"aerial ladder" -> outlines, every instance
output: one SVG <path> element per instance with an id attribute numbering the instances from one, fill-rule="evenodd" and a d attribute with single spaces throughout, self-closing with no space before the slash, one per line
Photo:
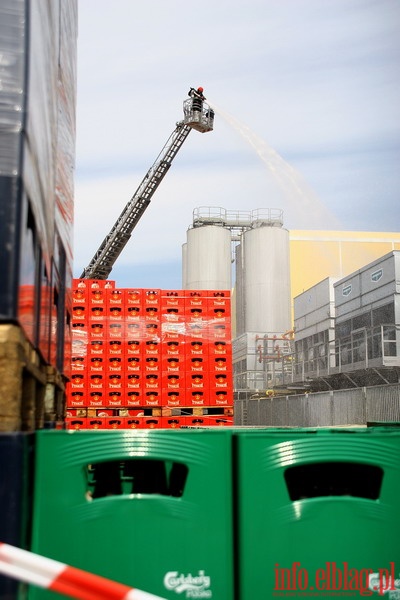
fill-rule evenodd
<path id="1" fill-rule="evenodd" d="M 183 102 L 184 119 L 176 123 L 175 129 L 170 136 L 155 161 L 148 171 L 131 199 L 125 207 L 112 228 L 102 243 L 90 262 L 81 275 L 81 279 L 96 279 L 103 280 L 107 279 L 116 261 L 129 240 L 134 229 L 143 215 L 157 189 L 170 167 L 173 161 L 192 129 L 205 133 L 213 130 L 214 112 L 210 106 L 202 98 L 200 106 L 194 89 L 190 88 L 194 94 Z"/>

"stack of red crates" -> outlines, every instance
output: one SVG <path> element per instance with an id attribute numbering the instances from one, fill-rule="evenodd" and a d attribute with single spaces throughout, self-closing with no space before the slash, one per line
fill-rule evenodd
<path id="1" fill-rule="evenodd" d="M 67 412 L 66 423 L 68 428 L 140 428 L 225 425 L 233 425 L 233 395 L 230 291 L 174 290 L 117 288 L 114 281 L 73 280 L 73 292 L 71 379 L 67 386 Z"/>

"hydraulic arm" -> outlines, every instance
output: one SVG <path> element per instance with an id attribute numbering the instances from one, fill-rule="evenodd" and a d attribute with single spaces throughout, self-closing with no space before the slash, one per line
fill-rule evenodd
<path id="1" fill-rule="evenodd" d="M 205 103 L 200 114 L 191 110 L 191 99 L 184 102 L 184 121 L 178 122 L 175 129 L 169 138 L 155 161 L 146 174 L 132 198 L 125 207 L 109 233 L 105 238 L 89 264 L 82 273 L 81 278 L 92 279 L 107 279 L 115 263 L 131 236 L 133 230 L 141 218 L 150 202 L 153 195 L 166 174 L 179 150 L 188 136 L 192 128 L 202 132 L 212 131 L 214 113 Z"/>

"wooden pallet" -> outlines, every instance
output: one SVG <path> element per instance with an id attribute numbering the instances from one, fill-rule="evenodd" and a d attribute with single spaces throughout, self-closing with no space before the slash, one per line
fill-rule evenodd
<path id="1" fill-rule="evenodd" d="M 46 365 L 26 337 L 21 327 L 11 324 L 0 324 L 0 432 L 25 431 L 32 431 L 43 427 L 45 422 L 51 421 L 55 423 L 63 419 L 65 395 L 64 383 L 60 374 L 52 367 Z"/>
<path id="2" fill-rule="evenodd" d="M 233 407 L 180 407 L 176 408 L 164 407 L 153 408 L 147 407 L 114 408 L 116 409 L 89 408 L 74 409 L 72 414 L 78 418 L 92 418 L 100 416 L 109 416 L 130 417 L 129 412 L 133 411 L 141 413 L 136 416 L 151 417 L 168 417 L 173 416 L 182 417 L 187 416 L 192 417 L 201 416 L 205 416 L 210 414 L 215 415 L 233 416 Z"/>

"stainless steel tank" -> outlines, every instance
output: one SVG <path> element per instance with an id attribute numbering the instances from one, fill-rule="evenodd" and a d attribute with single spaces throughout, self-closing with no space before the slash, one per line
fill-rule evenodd
<path id="1" fill-rule="evenodd" d="M 185 244 L 182 244 L 182 289 L 187 289 L 186 283 L 187 277 L 187 243 L 183 243 Z"/>
<path id="2" fill-rule="evenodd" d="M 235 248 L 235 284 L 236 306 L 236 310 L 235 314 L 236 320 L 236 336 L 239 336 L 245 333 L 245 316 L 243 294 L 243 285 L 244 287 L 243 279 L 242 248 L 241 244 L 237 244 Z"/>
<path id="3" fill-rule="evenodd" d="M 291 327 L 290 261 L 289 252 L 289 231 L 279 226 L 260 225 L 244 232 L 241 237 L 241 258 L 238 275 L 238 280 L 242 287 L 240 295 L 243 306 L 239 311 L 239 315 L 244 314 L 244 322 L 240 332 L 271 332 L 282 333 L 288 331 Z"/>
<path id="4" fill-rule="evenodd" d="M 209 226 L 193 227 L 187 231 L 186 257 L 184 261 L 186 264 L 186 273 L 184 278 L 185 289 L 198 289 L 231 290 L 231 233 L 229 229 L 220 226 L 212 225 Z"/>

